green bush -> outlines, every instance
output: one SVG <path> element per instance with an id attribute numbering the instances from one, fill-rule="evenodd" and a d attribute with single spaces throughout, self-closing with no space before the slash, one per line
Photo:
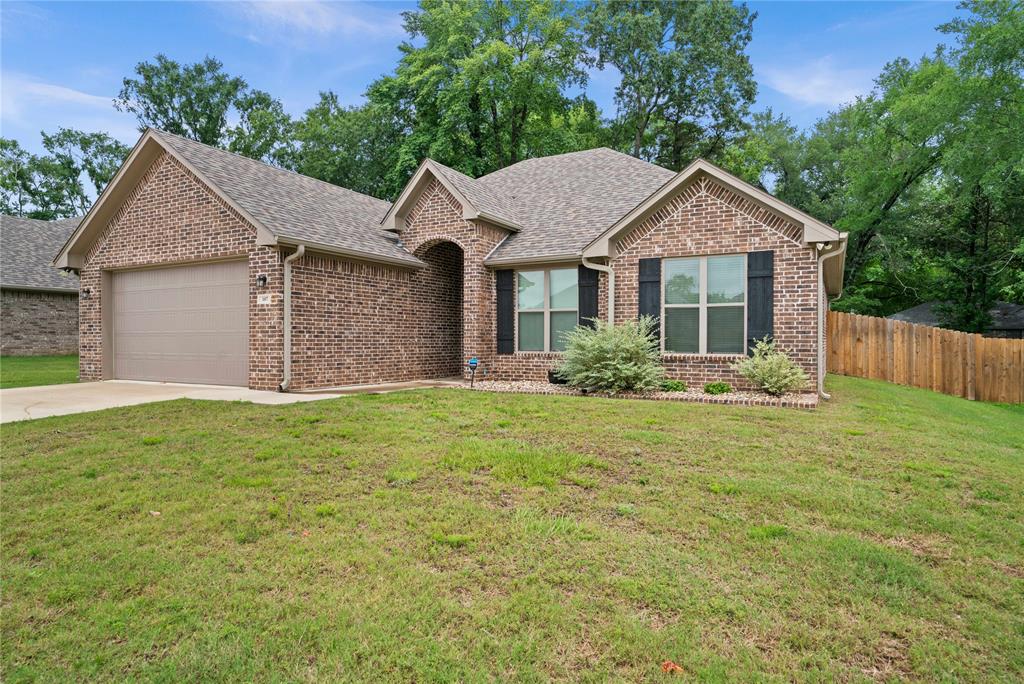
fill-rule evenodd
<path id="1" fill-rule="evenodd" d="M 617 326 L 596 319 L 594 328 L 580 326 L 565 336 L 567 347 L 556 373 L 574 388 L 615 393 L 628 392 L 643 392 L 658 389 L 664 377 L 664 370 L 660 364 L 660 357 L 653 318 L 646 316 Z"/>
<path id="2" fill-rule="evenodd" d="M 667 392 L 685 392 L 687 388 L 686 384 L 682 381 L 678 380 L 666 379 L 661 384 L 661 390 Z"/>
<path id="3" fill-rule="evenodd" d="M 776 347 L 776 342 L 766 337 L 755 344 L 752 356 L 737 361 L 733 366 L 735 370 L 759 388 L 770 395 L 779 396 L 791 391 L 803 389 L 807 386 L 809 379 L 806 373 L 783 352 Z"/>
<path id="4" fill-rule="evenodd" d="M 703 388 L 704 393 L 712 395 L 717 395 L 732 392 L 732 388 L 731 385 L 725 382 L 718 381 L 705 384 Z"/>

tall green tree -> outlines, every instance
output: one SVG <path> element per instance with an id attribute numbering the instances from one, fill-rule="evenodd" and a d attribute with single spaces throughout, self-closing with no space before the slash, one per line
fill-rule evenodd
<path id="1" fill-rule="evenodd" d="M 4 139 L 0 143 L 0 211 L 7 214 L 50 220 L 81 215 L 87 212 L 93 199 L 99 194 L 116 172 L 129 152 L 129 148 L 104 133 L 86 133 L 78 130 L 61 128 L 54 135 L 42 133 L 43 145 L 48 154 L 34 155 L 27 152 L 16 141 Z"/>
<path id="2" fill-rule="evenodd" d="M 722 155 L 733 137 L 743 131 L 750 106 L 756 95 L 756 84 L 746 51 L 755 17 L 744 4 L 707 0 L 676 2 L 672 0 L 594 0 L 584 10 L 588 46 L 596 51 L 597 66 L 613 65 L 622 76 L 614 94 L 618 110 L 615 127 L 620 136 L 620 146 L 637 156 L 677 170 L 698 155 L 714 159 Z"/>
<path id="3" fill-rule="evenodd" d="M 271 162 L 281 147 L 286 145 L 290 138 L 290 120 L 280 103 L 264 91 L 252 90 L 243 78 L 226 74 L 220 61 L 210 57 L 194 64 L 181 64 L 159 53 L 152 62 L 140 62 L 135 69 L 135 76 L 123 79 L 122 89 L 114 102 L 115 109 L 135 114 L 141 130 L 152 127 L 258 159 Z M 239 122 L 234 125 L 228 124 L 233 118 Z"/>
<path id="4" fill-rule="evenodd" d="M 403 54 L 394 74 L 376 81 L 369 90 L 369 101 L 402 132 L 397 164 L 390 181 L 401 184 L 423 158 L 428 156 L 474 176 L 492 171 L 523 159 L 556 118 L 566 116 L 573 106 L 565 91 L 585 84 L 584 47 L 573 5 L 557 0 L 511 0 L 450 2 L 446 0 L 422 0 L 419 9 L 405 13 L 405 28 L 411 39 L 400 46 Z"/>
<path id="5" fill-rule="evenodd" d="M 278 155 L 282 165 L 297 172 L 347 188 L 381 198 L 394 197 L 399 190 L 388 180 L 397 163 L 400 139 L 391 120 L 373 104 L 351 107 L 342 106 L 335 92 L 322 92 L 318 102 L 294 123 L 293 145 Z"/>

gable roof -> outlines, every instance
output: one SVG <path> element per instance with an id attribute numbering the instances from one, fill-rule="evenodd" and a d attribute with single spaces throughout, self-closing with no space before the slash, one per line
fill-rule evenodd
<path id="1" fill-rule="evenodd" d="M 608 148 L 598 148 L 589 150 L 526 160 L 479 178 L 476 182 L 493 192 L 510 198 L 522 223 L 522 231 L 505 239 L 488 258 L 487 263 L 495 265 L 536 260 L 578 259 L 586 246 L 601 232 L 662 186 L 675 175 L 672 171 Z"/>
<path id="2" fill-rule="evenodd" d="M 379 223 L 390 204 L 378 199 L 165 132 L 148 129 L 53 263 L 59 267 L 80 268 L 83 255 L 153 162 L 164 152 L 173 156 L 251 223 L 257 229 L 257 244 L 306 245 L 309 249 L 362 259 L 415 267 L 422 267 L 422 262 L 404 250 L 395 238 L 381 229 Z"/>
<path id="3" fill-rule="evenodd" d="M 427 187 L 432 179 L 436 179 L 458 200 L 463 210 L 463 218 L 467 220 L 482 219 L 515 232 L 521 228 L 514 205 L 510 198 L 485 186 L 480 179 L 474 179 L 456 170 L 430 159 L 425 159 L 381 220 L 385 230 L 400 232 L 404 224 L 405 217 L 415 204 L 423 190 Z"/>
<path id="4" fill-rule="evenodd" d="M 673 177 L 660 188 L 630 210 L 588 244 L 582 253 L 586 256 L 595 257 L 611 256 L 615 239 L 627 233 L 658 210 L 679 193 L 683 188 L 705 176 L 712 178 L 755 204 L 791 221 L 802 228 L 802 242 L 807 245 L 817 242 L 841 242 L 845 240 L 845 234 L 791 206 L 703 159 L 697 159 Z"/>
<path id="5" fill-rule="evenodd" d="M 39 290 L 78 293 L 78 278 L 52 268 L 51 261 L 78 225 L 81 218 L 74 218 L 51 221 L 9 216 L 0 216 L 0 287 L 8 289 Z"/>
<path id="6" fill-rule="evenodd" d="M 1007 302 L 996 302 L 989 311 L 993 324 L 989 327 L 989 331 L 1006 330 L 1024 330 L 1024 305 L 1015 304 Z M 888 316 L 889 319 L 934 327 L 941 327 L 939 314 L 935 309 L 941 302 L 933 301 L 920 304 Z"/>

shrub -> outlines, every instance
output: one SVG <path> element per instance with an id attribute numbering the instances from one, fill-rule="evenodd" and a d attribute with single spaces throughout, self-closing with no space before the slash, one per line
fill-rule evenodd
<path id="1" fill-rule="evenodd" d="M 688 389 L 684 381 L 667 379 L 661 383 L 661 390 L 667 392 L 684 392 Z"/>
<path id="2" fill-rule="evenodd" d="M 594 328 L 581 326 L 566 335 L 567 346 L 563 360 L 556 371 L 571 387 L 615 393 L 628 392 L 643 392 L 657 389 L 664 377 L 664 370 L 660 364 L 658 341 L 654 333 L 655 323 L 653 318 L 646 316 L 617 326 L 597 319 Z"/>
<path id="3" fill-rule="evenodd" d="M 809 380 L 808 375 L 784 353 L 776 347 L 775 341 L 766 337 L 755 344 L 752 356 L 737 361 L 733 366 L 736 371 L 766 393 L 776 396 L 782 395 L 788 392 L 805 388 Z"/>
<path id="4" fill-rule="evenodd" d="M 725 382 L 718 381 L 705 384 L 703 388 L 704 393 L 712 395 L 716 395 L 728 393 L 732 391 L 732 386 Z"/>

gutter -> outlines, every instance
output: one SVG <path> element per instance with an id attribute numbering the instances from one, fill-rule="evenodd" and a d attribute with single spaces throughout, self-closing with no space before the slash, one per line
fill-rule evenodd
<path id="1" fill-rule="evenodd" d="M 305 255 L 305 245 L 299 244 L 295 252 L 284 259 L 284 299 L 283 326 L 284 338 L 283 361 L 283 380 L 279 387 L 279 392 L 288 392 L 291 382 L 291 353 L 292 349 L 291 328 L 291 297 L 292 263 Z"/>
<path id="2" fill-rule="evenodd" d="M 615 319 L 614 315 L 615 309 L 615 274 L 613 269 L 608 265 L 595 263 L 591 261 L 586 256 L 582 256 L 582 263 L 585 267 L 605 273 L 608 278 L 608 320 L 609 324 L 614 325 Z"/>
<path id="3" fill-rule="evenodd" d="M 840 243 L 840 249 L 835 251 L 821 254 L 818 258 L 818 285 L 819 289 L 817 318 L 818 328 L 818 360 L 817 387 L 818 395 L 823 399 L 828 400 L 832 397 L 824 391 L 824 382 L 826 370 L 825 345 L 826 334 L 825 327 L 825 311 L 829 301 L 824 282 L 824 261 L 843 255 L 846 251 L 847 242 L 844 238 Z M 818 250 L 824 252 L 823 243 L 818 243 Z M 841 289 L 836 299 L 842 296 Z"/>

